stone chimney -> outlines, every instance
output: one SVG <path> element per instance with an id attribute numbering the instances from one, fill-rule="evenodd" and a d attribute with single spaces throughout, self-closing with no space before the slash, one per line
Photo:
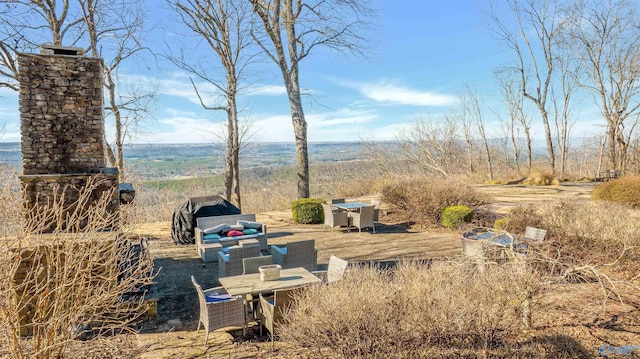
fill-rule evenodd
<path id="1" fill-rule="evenodd" d="M 77 48 L 43 45 L 40 54 L 18 54 L 20 94 L 21 143 L 23 174 L 20 178 L 25 191 L 27 209 L 44 204 L 65 191 L 70 206 L 76 200 L 78 191 L 89 183 L 100 183 L 94 194 L 96 199 L 106 191 L 114 191 L 111 211 L 118 211 L 118 170 L 105 168 L 103 141 L 104 137 L 103 98 L 103 62 L 101 58 L 85 57 L 82 49 Z"/>

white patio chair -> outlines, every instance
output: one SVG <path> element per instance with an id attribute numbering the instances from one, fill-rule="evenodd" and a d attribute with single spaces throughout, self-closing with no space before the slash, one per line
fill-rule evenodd
<path id="1" fill-rule="evenodd" d="M 525 234 L 523 238 L 523 241 L 529 243 L 536 243 L 540 242 L 545 238 L 547 231 L 547 230 L 537 228 L 533 227 L 527 226 L 525 232 Z"/>
<path id="2" fill-rule="evenodd" d="M 345 272 L 348 265 L 348 262 L 333 255 L 331 255 L 328 265 L 327 271 L 314 271 L 313 274 L 322 279 L 324 283 L 332 283 L 341 280 Z"/>

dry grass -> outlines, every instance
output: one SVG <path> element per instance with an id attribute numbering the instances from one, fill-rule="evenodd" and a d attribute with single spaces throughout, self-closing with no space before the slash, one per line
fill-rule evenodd
<path id="1" fill-rule="evenodd" d="M 393 205 L 399 216 L 404 217 L 408 222 L 413 222 L 422 227 L 428 226 L 433 227 L 439 226 L 441 214 L 444 208 L 449 206 L 462 205 L 475 209 L 488 202 L 488 198 L 467 184 L 458 180 L 435 177 L 422 177 L 410 179 L 397 179 L 386 186 L 382 191 L 384 201 Z"/>
<path id="2" fill-rule="evenodd" d="M 141 296 L 133 295 L 153 282 L 153 264 L 150 257 L 137 256 L 121 232 L 104 232 L 116 222 L 119 214 L 104 210 L 110 206 L 113 191 L 104 193 L 99 200 L 93 201 L 92 192 L 102 185 L 99 181 L 79 190 L 78 200 L 69 205 L 63 195 L 21 216 L 21 207 L 19 199 L 12 210 L 18 213 L 8 217 L 16 221 L 3 226 L 9 231 L 0 243 L 0 343 L 14 358 L 63 358 L 73 356 L 72 348 L 77 347 L 77 339 L 96 339 L 102 336 L 134 330 L 134 326 L 148 309 Z M 8 201 L 17 199 L 12 191 L 4 191 Z"/>
<path id="3" fill-rule="evenodd" d="M 539 286 L 538 278 L 524 267 L 492 266 L 481 272 L 463 262 L 445 260 L 428 264 L 419 262 L 403 262 L 394 271 L 371 267 L 359 267 L 351 269 L 343 280 L 332 285 L 312 287 L 298 295 L 295 305 L 287 315 L 287 322 L 280 331 L 281 339 L 306 351 L 307 357 L 370 358 L 431 358 L 446 352 L 470 355 L 481 352 L 504 355 L 514 351 L 521 330 L 522 316 L 522 304 L 528 292 L 535 286 Z"/>
<path id="4" fill-rule="evenodd" d="M 559 181 L 554 175 L 552 171 L 545 169 L 532 169 L 527 178 L 523 182 L 524 184 L 533 185 L 559 185 Z"/>

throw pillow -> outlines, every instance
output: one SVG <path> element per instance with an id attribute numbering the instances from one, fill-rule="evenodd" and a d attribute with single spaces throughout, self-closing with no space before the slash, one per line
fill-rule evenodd
<path id="1" fill-rule="evenodd" d="M 232 230 L 228 232 L 227 235 L 229 237 L 240 236 L 245 234 L 241 231 L 237 230 Z"/>
<path id="2" fill-rule="evenodd" d="M 214 233 L 219 234 L 225 231 L 227 231 L 230 229 L 226 228 L 230 226 L 226 224 L 219 224 L 219 225 L 209 228 L 203 230 L 203 233 L 206 234 L 212 234 Z"/>
<path id="3" fill-rule="evenodd" d="M 262 227 L 262 223 L 250 221 L 240 220 L 238 220 L 237 223 L 238 225 L 242 225 L 245 229 L 253 229 L 260 230 Z"/>
<path id="4" fill-rule="evenodd" d="M 237 231 L 241 231 L 245 228 L 241 225 L 237 225 L 237 224 L 235 225 L 231 225 L 227 226 L 229 227 L 227 231 L 235 230 Z"/>
<path id="5" fill-rule="evenodd" d="M 244 229 L 242 232 L 247 235 L 255 234 L 258 233 L 258 230 L 256 229 L 249 228 L 251 229 Z"/>
<path id="6" fill-rule="evenodd" d="M 205 241 L 205 244 L 209 244 L 206 241 L 212 241 L 212 244 L 214 240 L 218 240 L 220 239 L 220 235 L 216 233 L 212 233 L 210 234 L 205 234 L 203 238 Z"/>

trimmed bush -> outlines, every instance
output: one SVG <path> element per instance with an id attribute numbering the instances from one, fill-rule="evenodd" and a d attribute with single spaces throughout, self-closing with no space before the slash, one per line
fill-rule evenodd
<path id="1" fill-rule="evenodd" d="M 495 220 L 493 228 L 496 230 L 507 230 L 508 226 L 509 219 L 507 217 L 503 217 Z"/>
<path id="2" fill-rule="evenodd" d="M 445 227 L 451 229 L 457 228 L 461 226 L 466 223 L 470 223 L 473 219 L 474 215 L 474 211 L 470 208 L 466 206 L 462 205 L 456 206 L 450 206 L 445 208 L 441 216 L 441 224 Z"/>
<path id="3" fill-rule="evenodd" d="M 640 176 L 627 176 L 629 177 L 624 177 L 611 181 L 602 183 L 595 187 L 592 193 L 592 199 L 613 202 L 630 206 L 636 208 L 640 207 Z"/>
<path id="4" fill-rule="evenodd" d="M 314 224 L 323 223 L 324 219 L 322 205 L 327 202 L 321 198 L 302 198 L 291 203 L 293 221 L 296 223 L 305 224 Z"/>

